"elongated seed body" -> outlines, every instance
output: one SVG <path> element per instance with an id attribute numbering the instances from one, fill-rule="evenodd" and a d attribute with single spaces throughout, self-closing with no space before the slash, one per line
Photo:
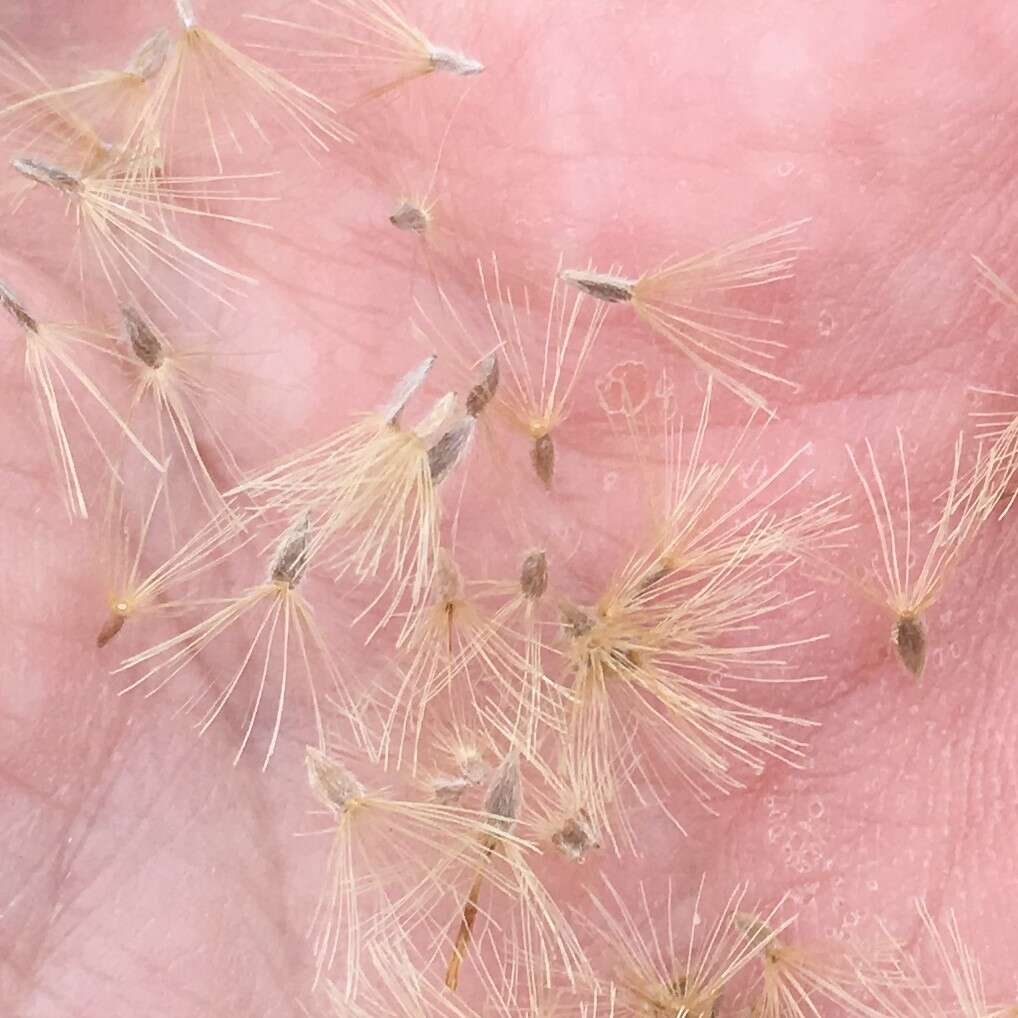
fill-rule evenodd
<path id="1" fill-rule="evenodd" d="M 484 64 L 479 61 L 464 54 L 446 47 L 433 45 L 429 49 L 428 57 L 434 70 L 458 76 L 470 76 L 482 73 L 485 69 Z"/>
<path id="2" fill-rule="evenodd" d="M 563 281 L 590 296 L 608 303 L 619 303 L 632 301 L 634 293 L 635 281 L 614 275 L 586 270 L 563 270 L 559 275 Z"/>
<path id="3" fill-rule="evenodd" d="M 41 183 L 65 193 L 71 193 L 77 191 L 80 186 L 80 179 L 69 172 L 60 168 L 30 157 L 16 157 L 11 160 L 11 166 L 18 172 L 36 182 Z"/>
<path id="4" fill-rule="evenodd" d="M 908 670 L 917 680 L 921 678 L 925 664 L 927 649 L 927 639 L 925 627 L 921 619 L 912 615 L 903 615 L 896 620 L 892 636 L 899 658 Z"/>
<path id="5" fill-rule="evenodd" d="M 548 580 L 547 555 L 542 551 L 536 551 L 527 555 L 522 565 L 520 577 L 520 587 L 522 595 L 530 600 L 536 600 L 542 597 L 547 589 Z"/>
<path id="6" fill-rule="evenodd" d="M 0 282 L 0 306 L 6 309 L 25 330 L 34 333 L 38 332 L 38 323 L 35 318 L 30 315 L 13 292 L 4 283 Z"/>
<path id="7" fill-rule="evenodd" d="M 121 310 L 127 336 L 135 355 L 139 360 L 150 368 L 157 369 L 164 363 L 165 358 L 164 345 L 156 333 L 133 307 L 125 305 Z"/>

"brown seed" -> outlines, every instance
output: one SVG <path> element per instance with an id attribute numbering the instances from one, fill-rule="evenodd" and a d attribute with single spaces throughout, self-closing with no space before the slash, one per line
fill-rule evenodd
<path id="1" fill-rule="evenodd" d="M 459 459 L 463 452 L 473 431 L 475 421 L 473 417 L 467 417 L 459 422 L 452 428 L 444 433 L 427 452 L 432 481 L 437 484 L 442 480 Z"/>
<path id="2" fill-rule="evenodd" d="M 634 293 L 634 282 L 618 276 L 585 270 L 566 270 L 559 274 L 562 280 L 590 296 L 607 303 L 620 303 L 632 301 Z"/>
<path id="3" fill-rule="evenodd" d="M 531 463 L 536 474 L 546 488 L 550 489 L 553 482 L 555 462 L 555 446 L 550 433 L 546 433 L 535 439 L 530 451 Z"/>
<path id="4" fill-rule="evenodd" d="M 121 308 L 122 316 L 129 341 L 134 353 L 140 361 L 150 368 L 157 369 L 165 362 L 164 345 L 156 333 L 133 307 L 126 305 Z"/>
<path id="5" fill-rule="evenodd" d="M 544 551 L 536 551 L 527 555 L 522 565 L 520 577 L 520 588 L 524 597 L 530 600 L 537 600 L 543 596 L 547 588 L 548 578 L 547 559 Z"/>
<path id="6" fill-rule="evenodd" d="M 122 629 L 126 621 L 127 616 L 124 612 L 113 609 L 97 635 L 96 640 L 96 646 L 101 649 L 115 637 Z"/>
<path id="7" fill-rule="evenodd" d="M 471 417 L 477 418 L 494 396 L 498 388 L 499 376 L 499 362 L 496 354 L 491 354 L 481 362 L 479 372 L 482 379 L 472 387 L 466 398 L 465 405 L 466 413 Z"/>
<path id="8" fill-rule="evenodd" d="M 893 631 L 893 641 L 900 659 L 907 669 L 917 680 L 921 679 L 926 659 L 927 641 L 925 626 L 919 617 L 909 614 L 902 614 L 896 621 Z"/>
<path id="9" fill-rule="evenodd" d="M 6 309 L 25 330 L 34 333 L 38 333 L 38 323 L 27 311 L 15 295 L 4 283 L 0 282 L 0 306 Z"/>

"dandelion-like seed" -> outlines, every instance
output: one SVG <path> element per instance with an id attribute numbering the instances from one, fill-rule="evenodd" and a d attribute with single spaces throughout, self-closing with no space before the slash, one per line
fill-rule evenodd
<path id="1" fill-rule="evenodd" d="M 484 804 L 484 815 L 490 820 L 485 828 L 477 832 L 476 841 L 481 857 L 466 858 L 451 876 L 450 885 L 454 890 L 467 887 L 453 928 L 452 947 L 446 970 L 445 985 L 451 990 L 458 989 L 462 966 L 471 950 L 479 951 L 482 934 L 478 926 L 482 919 L 492 940 L 491 927 L 495 927 L 501 958 L 526 958 L 523 976 L 530 999 L 537 1000 L 558 975 L 574 986 L 579 978 L 590 978 L 589 963 L 564 913 L 532 870 L 525 848 L 513 835 L 522 810 L 522 783 L 518 753 L 511 751 L 491 777 Z M 486 984 L 490 983 L 489 967 L 479 960 L 475 970 Z"/>
<path id="2" fill-rule="evenodd" d="M 866 440 L 866 461 L 861 465 L 850 448 L 846 447 L 853 467 L 865 494 L 879 542 L 881 570 L 862 589 L 894 616 L 891 639 L 902 665 L 917 680 L 922 678 L 929 644 L 924 614 L 938 599 L 944 586 L 985 516 L 986 502 L 983 485 L 963 485 L 961 481 L 962 439 L 960 434 L 954 445 L 951 477 L 926 553 L 917 572 L 914 565 L 913 532 L 913 510 L 910 481 L 902 432 L 896 429 L 896 441 L 903 482 L 904 535 L 892 509 L 884 479 L 871 444 Z"/>
<path id="3" fill-rule="evenodd" d="M 323 67 L 334 68 L 348 75 L 355 82 L 356 98 L 363 102 L 403 87 L 413 80 L 435 73 L 467 78 L 483 72 L 485 66 L 474 58 L 452 48 L 431 42 L 423 32 L 411 23 L 394 0 L 312 0 L 312 10 L 324 12 L 323 24 L 315 24 L 259 15 L 248 15 L 255 20 L 289 30 L 309 40 L 308 44 L 285 47 L 277 44 L 271 47 Z"/>
<path id="4" fill-rule="evenodd" d="M 482 867 L 490 853 L 485 845 L 495 836 L 522 848 L 527 845 L 506 831 L 501 818 L 444 804 L 407 798 L 387 789 L 368 790 L 335 756 L 309 746 L 306 755 L 309 782 L 316 798 L 329 813 L 333 824 L 326 830 L 332 841 L 323 888 L 310 928 L 319 978 L 342 957 L 344 975 L 341 990 L 344 1000 L 357 996 L 363 969 L 361 960 L 366 944 L 377 942 L 380 934 L 391 945 L 401 944 L 421 923 L 426 922 L 449 891 L 451 876 L 463 866 Z"/>
<path id="5" fill-rule="evenodd" d="M 176 0 L 181 30 L 169 47 L 163 69 L 152 86 L 129 142 L 129 148 L 146 155 L 151 165 L 158 165 L 167 150 L 171 151 L 177 137 L 186 135 L 190 143 L 198 136 L 211 155 L 217 174 L 224 173 L 226 147 L 243 154 L 245 127 L 267 145 L 269 141 L 268 123 L 290 129 L 307 152 L 327 151 L 331 143 L 351 141 L 352 137 L 328 103 L 272 68 L 241 51 L 213 31 L 201 25 L 189 0 Z"/>
<path id="6" fill-rule="evenodd" d="M 211 601 L 215 611 L 183 632 L 126 659 L 114 673 L 143 669 L 142 674 L 122 690 L 122 694 L 150 683 L 146 696 L 155 695 L 214 643 L 227 636 L 238 639 L 240 627 L 253 618 L 256 631 L 243 648 L 238 666 L 230 665 L 224 680 L 214 682 L 188 700 L 187 708 L 194 708 L 211 696 L 212 700 L 197 725 L 203 735 L 222 713 L 245 678 L 254 679 L 241 741 L 233 760 L 236 765 L 247 747 L 270 685 L 276 685 L 276 704 L 262 769 L 267 767 L 278 742 L 292 670 L 299 670 L 305 679 L 320 744 L 325 742 L 317 689 L 323 678 L 328 678 L 350 717 L 356 721 L 357 714 L 340 671 L 320 629 L 312 606 L 299 590 L 310 565 L 313 546 L 310 518 L 305 514 L 297 518 L 279 539 L 264 581 L 235 596 Z"/>
<path id="7" fill-rule="evenodd" d="M 79 362 L 79 358 L 94 357 L 116 360 L 119 356 L 86 330 L 72 326 L 41 322 L 34 317 L 8 287 L 0 282 L 0 304 L 16 321 L 23 344 L 25 372 L 30 382 L 48 450 L 61 478 L 64 501 L 71 515 L 86 518 L 88 514 L 87 500 L 79 473 L 67 420 L 78 419 L 110 470 L 115 472 L 112 458 L 89 421 L 86 411 L 87 406 L 97 407 L 152 466 L 161 472 L 164 466 L 145 447 Z"/>
<path id="8" fill-rule="evenodd" d="M 730 299 L 735 294 L 790 278 L 801 249 L 797 233 L 808 220 L 800 220 L 712 251 L 682 259 L 671 259 L 635 279 L 586 269 L 561 271 L 560 276 L 567 283 L 605 304 L 627 304 L 653 330 L 670 341 L 695 366 L 752 407 L 766 410 L 766 400 L 752 388 L 757 381 L 771 382 L 795 389 L 795 384 L 771 371 L 767 366 L 784 344 L 751 334 L 754 328 L 778 323 L 772 318 L 737 307 Z"/>
<path id="9" fill-rule="evenodd" d="M 240 471 L 232 452 L 209 417 L 207 405 L 215 393 L 204 378 L 210 354 L 199 351 L 179 351 L 170 343 L 169 339 L 132 305 L 124 305 L 121 310 L 127 345 L 132 355 L 130 362 L 136 379 L 128 418 L 133 421 L 142 408 L 147 406 L 151 411 L 158 452 L 164 463 L 171 454 L 182 461 L 188 479 L 209 516 L 214 517 L 227 510 L 226 504 L 200 446 L 200 438 L 207 439 L 231 475 L 239 477 Z M 167 489 L 166 496 L 172 535 L 175 542 L 176 532 L 172 500 Z"/>
<path id="10" fill-rule="evenodd" d="M 254 220 L 215 209 L 265 199 L 243 196 L 236 188 L 237 182 L 261 179 L 268 175 L 259 173 L 233 177 L 151 177 L 135 172 L 139 163 L 133 156 L 125 162 L 110 162 L 81 174 L 30 156 L 17 156 L 10 164 L 20 175 L 61 195 L 80 239 L 97 264 L 100 274 L 120 301 L 133 303 L 135 293 L 147 293 L 172 314 L 170 295 L 153 281 L 150 269 L 159 266 L 188 281 L 211 298 L 226 304 L 236 292 L 222 277 L 248 283 L 254 280 L 200 253 L 177 236 L 172 220 L 188 216 L 261 228 Z M 78 271 L 84 275 L 84 263 Z"/>

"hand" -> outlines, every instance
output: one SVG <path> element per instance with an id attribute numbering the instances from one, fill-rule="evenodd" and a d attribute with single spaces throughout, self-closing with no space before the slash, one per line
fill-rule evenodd
<path id="1" fill-rule="evenodd" d="M 694 253 L 772 225 L 811 216 L 795 277 L 750 305 L 782 319 L 780 370 L 801 388 L 769 390 L 779 415 L 757 447 L 771 466 L 809 442 L 813 493 L 852 493 L 862 525 L 850 538 L 851 565 L 869 567 L 878 545 L 844 446 L 873 442 L 892 493 L 900 495 L 893 429 L 905 432 L 919 542 L 948 479 L 957 432 L 973 433 L 971 386 L 1014 390 L 1008 342 L 1018 317 L 978 288 L 974 252 L 1012 282 L 1009 97 L 1018 25 L 1000 3 L 807 5 L 792 3 L 478 3 L 459 14 L 421 0 L 413 16 L 484 59 L 486 73 L 465 81 L 423 80 L 352 115 L 362 139 L 311 162 L 285 130 L 233 162 L 233 173 L 280 169 L 280 203 L 256 209 L 271 235 L 215 224 L 195 228 L 204 253 L 259 280 L 232 309 L 199 295 L 201 315 L 254 379 L 248 409 L 278 452 L 298 448 L 381 401 L 411 364 L 413 300 L 434 301 L 436 275 L 459 307 L 479 312 L 471 259 L 497 251 L 510 278 L 548 286 L 558 259 L 636 273 L 675 253 Z M 255 753 L 230 766 L 244 715 L 227 713 L 201 740 L 175 711 L 198 675 L 182 674 L 164 697 L 119 696 L 118 647 L 93 648 L 106 606 L 94 561 L 97 527 L 67 520 L 21 368 L 10 356 L 5 385 L 5 571 L 0 896 L 0 995 L 8 1015 L 299 1015 L 313 971 L 305 934 L 323 874 L 324 844 L 296 837 L 311 806 L 300 760 L 314 729 L 298 698 L 268 772 Z M 994 1001 L 1015 998 L 1013 680 L 1008 518 L 985 525 L 929 615 L 930 655 L 922 685 L 908 678 L 892 655 L 889 618 L 851 586 L 796 579 L 793 591 L 819 590 L 790 634 L 779 627 L 767 640 L 826 632 L 830 639 L 794 651 L 801 671 L 827 680 L 778 693 L 774 701 L 816 722 L 801 770 L 772 763 L 742 791 L 682 813 L 686 839 L 652 811 L 639 814 L 644 858 L 556 870 L 562 902 L 582 904 L 602 869 L 632 901 L 636 879 L 690 894 L 703 872 L 719 896 L 744 879 L 762 899 L 791 893 L 808 930 L 871 933 L 878 919 L 906 940 L 918 931 L 912 899 L 923 896 L 936 916 L 954 909 Z M 499 475 L 490 450 L 478 443 L 467 482 L 479 483 L 461 516 L 460 547 L 493 549 L 487 563 L 508 570 L 520 548 L 491 518 L 542 521 L 573 554 L 555 582 L 588 603 L 630 541 L 641 497 L 616 486 L 612 513 L 602 507 L 606 477 L 634 477 L 631 447 L 611 434 L 592 385 L 623 361 L 652 379 L 666 365 L 694 415 L 702 376 L 623 308 L 612 311 L 560 449 L 561 475 L 550 498 L 534 483 L 494 504 L 479 480 Z M 7 28 L 29 50 L 92 67 L 114 62 L 173 11 L 168 4 L 133 9 L 96 0 L 15 8 Z M 67 265 L 71 224 L 51 211 L 3 216 L 0 277 L 56 312 L 75 310 L 76 283 L 58 273 Z M 448 236 L 436 251 L 386 223 L 407 151 L 433 152 L 452 116 L 437 180 L 449 196 Z M 224 416 L 224 437 L 245 468 L 259 467 L 272 450 Z M 220 5 L 207 19 L 224 38 L 239 39 L 252 27 Z M 719 393 L 716 420 L 730 427 L 748 416 L 738 399 Z M 346 668 L 373 672 L 378 659 L 355 642 Z M 99 491 L 100 458 L 86 451 L 81 467 Z"/>

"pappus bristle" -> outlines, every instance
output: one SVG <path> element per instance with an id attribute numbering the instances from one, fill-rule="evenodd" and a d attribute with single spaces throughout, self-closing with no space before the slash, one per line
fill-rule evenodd
<path id="1" fill-rule="evenodd" d="M 864 958 L 856 964 L 857 983 L 872 1005 L 867 1013 L 884 1018 L 996 1018 L 1013 1013 L 1013 1008 L 987 1001 L 979 962 L 964 941 L 954 913 L 950 911 L 942 926 L 934 920 L 924 902 L 919 900 L 916 904 L 922 935 L 912 951 L 907 950 L 884 929 L 889 949 L 888 956 L 873 960 Z"/>
<path id="2" fill-rule="evenodd" d="M 393 0 L 314 0 L 314 8 L 325 13 L 317 23 L 254 15 L 248 15 L 253 19 L 291 32 L 298 41 L 288 47 L 277 44 L 263 48 L 276 49 L 317 66 L 334 70 L 350 80 L 350 101 L 363 101 L 375 98 L 432 73 L 441 73 L 467 78 L 482 72 L 485 66 L 476 59 L 453 48 L 432 42 L 420 29 L 412 24 Z"/>
<path id="3" fill-rule="evenodd" d="M 377 1018 L 380 1014 L 394 1018 L 480 1018 L 491 1013 L 490 1005 L 479 1012 L 428 979 L 415 967 L 405 947 L 385 940 L 370 943 L 366 952 L 368 977 L 356 998 L 351 999 L 336 985 L 326 982 L 326 990 L 336 1018 Z M 508 1010 L 505 1018 L 512 1018 Z"/>
<path id="4" fill-rule="evenodd" d="M 980 443 L 980 459 L 965 481 L 966 493 L 977 492 L 984 503 L 987 516 L 995 514 L 1001 519 L 1009 512 L 1018 496 L 1018 486 L 1015 482 L 1018 474 L 1018 409 L 1015 405 L 1018 394 L 989 388 L 973 387 L 972 391 L 980 395 L 1009 401 L 1009 409 L 972 411 L 971 416 L 976 420 L 977 436 Z M 1018 309 L 1018 293 L 979 258 L 974 258 L 980 270 L 980 286 L 1013 313 Z"/>
<path id="5" fill-rule="evenodd" d="M 594 915 L 586 920 L 616 961 L 610 977 L 616 991 L 614 1013 L 624 1018 L 714 1018 L 724 998 L 736 988 L 738 980 L 768 942 L 757 927 L 748 931 L 738 919 L 746 904 L 747 887 L 736 887 L 711 922 L 703 912 L 703 881 L 692 904 L 688 932 L 680 928 L 675 915 L 672 880 L 653 886 L 641 881 L 638 891 L 639 910 L 629 909 L 616 887 L 605 877 L 606 895 L 602 898 L 591 894 Z M 761 920 L 771 938 L 779 935 L 787 923 L 776 923 L 773 911 Z"/>
<path id="6" fill-rule="evenodd" d="M 310 926 L 318 979 L 342 959 L 341 989 L 344 999 L 355 997 L 363 977 L 361 960 L 365 945 L 383 935 L 387 944 L 402 944 L 421 924 L 433 922 L 437 907 L 448 894 L 453 872 L 464 866 L 472 869 L 484 865 L 490 853 L 486 846 L 492 837 L 525 849 L 527 844 L 506 831 L 500 818 L 444 804 L 404 797 L 392 789 L 368 789 L 338 758 L 315 747 L 307 747 L 307 767 L 311 789 L 332 820 L 326 832 L 332 841 L 322 892 Z"/>
<path id="7" fill-rule="evenodd" d="M 537 877 L 530 864 L 527 847 L 513 837 L 522 810 L 523 794 L 519 755 L 511 750 L 491 778 L 482 810 L 488 821 L 476 836 L 482 859 L 466 859 L 450 876 L 450 886 L 461 894 L 454 923 L 450 927 L 452 943 L 444 984 L 451 990 L 457 990 L 463 965 L 469 954 L 480 955 L 484 943 L 501 958 L 523 955 L 526 959 L 524 978 L 529 1000 L 538 1000 L 557 974 L 571 985 L 590 975 L 589 963 L 563 910 Z M 481 981 L 490 982 L 490 966 L 480 958 L 475 969 Z"/>
<path id="8" fill-rule="evenodd" d="M 929 643 L 924 615 L 937 600 L 951 574 L 986 515 L 986 502 L 981 487 L 961 484 L 962 435 L 954 443 L 949 484 L 932 524 L 925 556 L 919 555 L 913 547 L 913 508 L 909 474 L 902 432 L 896 429 L 896 442 L 903 483 L 902 511 L 905 521 L 897 520 L 872 445 L 866 440 L 866 459 L 861 465 L 850 448 L 846 446 L 853 467 L 864 493 L 879 543 L 879 564 L 873 575 L 868 576 L 863 589 L 893 616 L 891 641 L 902 664 L 916 680 L 922 679 Z"/>
<path id="9" fill-rule="evenodd" d="M 986 994 L 981 965 L 963 937 L 955 912 L 949 911 L 940 925 L 935 921 L 924 901 L 918 900 L 916 906 L 926 937 L 932 947 L 937 965 L 937 982 L 950 990 L 955 1005 L 962 1018 L 989 1018 L 1003 1015 L 1014 1010 L 1014 1002 L 1007 1006 L 990 1002 Z"/>
<path id="10" fill-rule="evenodd" d="M 736 489 L 749 455 L 759 455 L 758 445 L 767 421 L 759 422 L 757 411 L 753 412 L 719 458 L 707 458 L 704 448 L 713 405 L 713 382 L 707 382 L 695 428 L 687 429 L 685 417 L 677 412 L 671 380 L 663 374 L 640 414 L 625 414 L 631 440 L 651 498 L 656 543 L 644 556 L 634 555 L 624 571 L 622 583 L 631 585 L 633 594 L 649 592 L 704 575 L 722 566 L 733 556 L 783 556 L 785 560 L 837 547 L 837 540 L 852 527 L 842 511 L 848 499 L 835 494 L 808 504 L 798 511 L 782 512 L 777 508 L 809 479 L 813 472 L 807 469 L 793 476 L 792 470 L 807 451 L 807 445 L 791 453 L 776 469 L 766 471 L 760 480 L 739 494 Z M 661 437 L 652 434 L 646 425 L 654 416 L 660 417 Z M 664 471 L 647 450 L 659 445 Z M 752 532 L 754 541 L 748 546 L 745 538 Z"/>
<path id="11" fill-rule="evenodd" d="M 787 931 L 778 937 L 756 914 L 740 913 L 736 919 L 749 935 L 756 937 L 759 943 L 759 976 L 747 992 L 752 1018 L 824 1018 L 832 1005 L 848 1015 L 876 1018 L 880 1013 L 859 980 L 859 967 L 865 964 L 874 975 L 879 971 L 880 955 L 864 953 L 854 944 L 839 941 L 799 942 Z M 893 972 L 888 968 L 888 978 L 894 978 Z"/>
<path id="12" fill-rule="evenodd" d="M 326 679 L 360 732 L 357 711 L 348 692 L 346 680 L 324 638 L 311 603 L 301 592 L 313 554 L 313 529 L 307 513 L 300 515 L 278 539 L 264 581 L 231 597 L 199 601 L 192 608 L 214 608 L 212 613 L 182 632 L 126 659 L 113 674 L 129 671 L 142 673 L 122 690 L 122 694 L 144 685 L 148 697 L 158 692 L 225 635 L 237 642 L 223 670 L 214 669 L 212 682 L 188 699 L 186 707 L 192 710 L 212 698 L 197 726 L 202 734 L 216 721 L 246 678 L 251 687 L 241 741 L 232 762 L 238 763 L 252 736 L 254 726 L 271 686 L 275 685 L 275 707 L 262 769 L 267 767 L 278 742 L 292 671 L 300 671 L 306 684 L 319 741 L 325 741 L 317 689 Z M 256 631 L 247 639 L 241 635 L 251 626 Z"/>
<path id="13" fill-rule="evenodd" d="M 414 426 L 404 427 L 401 420 L 405 406 L 423 382 L 435 358 L 428 358 L 401 380 L 387 405 L 346 427 L 324 441 L 245 481 L 235 493 L 250 498 L 261 512 L 292 512 L 304 509 L 311 513 L 316 535 L 314 548 L 323 550 L 323 565 L 343 578 L 352 577 L 356 583 L 382 575 L 382 588 L 361 615 L 383 604 L 382 616 L 375 629 L 389 622 L 405 595 L 409 597 L 410 608 L 403 634 L 408 633 L 414 609 L 424 603 L 431 581 L 437 552 L 440 511 L 437 490 L 464 453 L 474 426 L 473 418 L 458 417 L 453 395 L 437 401 L 431 412 Z"/>
<path id="14" fill-rule="evenodd" d="M 24 367 L 32 389 L 47 449 L 61 478 L 63 498 L 70 514 L 84 518 L 88 516 L 87 499 L 79 474 L 67 418 L 68 413 L 82 425 L 110 470 L 115 473 L 114 456 L 104 446 L 101 438 L 90 423 L 86 410 L 87 405 L 97 407 L 150 464 L 161 472 L 164 466 L 138 439 L 123 416 L 118 412 L 78 361 L 95 356 L 115 361 L 121 359 L 119 354 L 100 341 L 106 337 L 75 326 L 40 322 L 25 307 L 9 288 L 0 282 L 0 305 L 14 317 L 24 348 Z"/>
<path id="15" fill-rule="evenodd" d="M 242 518 L 226 511 L 208 521 L 166 559 L 153 567 L 148 565 L 154 554 L 150 541 L 157 509 L 165 487 L 165 475 L 161 475 L 150 499 L 140 512 L 133 512 L 126 506 L 123 480 L 115 476 L 111 478 L 102 536 L 102 559 L 108 614 L 97 636 L 97 647 L 102 648 L 119 634 L 127 622 L 137 617 L 165 610 L 174 611 L 186 604 L 186 595 L 195 580 L 234 554 L 252 538 L 253 534 L 244 534 Z"/>
<path id="16" fill-rule="evenodd" d="M 784 344 L 753 335 L 754 330 L 778 323 L 773 318 L 741 308 L 731 299 L 734 294 L 790 278 L 802 247 L 797 233 L 808 220 L 800 220 L 693 257 L 671 259 L 636 278 L 590 270 L 566 270 L 560 273 L 564 281 L 592 297 L 608 304 L 627 304 L 649 327 L 672 343 L 692 364 L 752 407 L 767 410 L 767 401 L 752 387 L 761 380 L 795 389 L 794 383 L 774 373 L 767 366 Z"/>
<path id="17" fill-rule="evenodd" d="M 164 269 L 184 279 L 210 297 L 228 305 L 239 291 L 225 280 L 252 282 L 251 278 L 212 259 L 182 240 L 176 231 L 176 220 L 190 217 L 262 228 L 263 224 L 226 210 L 241 204 L 267 200 L 239 192 L 236 184 L 265 178 L 268 174 L 257 173 L 233 177 L 146 177 L 130 171 L 135 162 L 114 162 L 83 174 L 29 156 L 14 157 L 12 167 L 23 176 L 56 192 L 65 200 L 65 210 L 84 249 L 77 251 L 83 286 L 86 256 L 94 259 L 98 273 L 121 302 L 132 302 L 138 294 L 148 294 L 172 314 L 186 305 L 180 297 L 175 298 L 152 278 L 152 271 Z"/>

